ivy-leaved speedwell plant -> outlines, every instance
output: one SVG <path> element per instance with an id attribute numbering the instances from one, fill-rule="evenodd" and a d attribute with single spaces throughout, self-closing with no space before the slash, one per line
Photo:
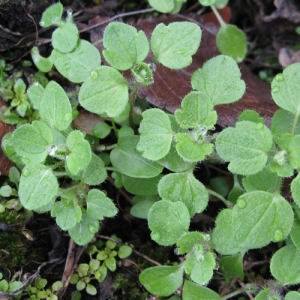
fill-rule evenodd
<path id="1" fill-rule="evenodd" d="M 256 299 L 276 293 L 278 287 L 300 283 L 298 258 L 300 221 L 299 202 L 300 179 L 297 175 L 290 186 L 294 202 L 289 203 L 281 194 L 282 183 L 285 177 L 290 177 L 300 166 L 299 154 L 300 132 L 299 118 L 300 104 L 298 100 L 299 88 L 296 78 L 300 68 L 299 64 L 292 65 L 276 76 L 272 83 L 272 97 L 280 108 L 274 115 L 270 129 L 264 124 L 264 120 L 254 111 L 246 111 L 241 114 L 235 126 L 225 129 L 217 135 L 212 133 L 217 120 L 216 105 L 232 103 L 240 99 L 246 90 L 237 63 L 230 56 L 220 55 L 209 60 L 192 75 L 191 83 L 193 90 L 182 99 L 181 107 L 172 115 L 158 108 L 144 110 L 139 127 L 139 135 L 134 132 L 134 102 L 138 88 L 150 86 L 153 82 L 153 73 L 157 62 L 171 69 L 181 69 L 189 65 L 201 42 L 201 28 L 190 22 L 176 22 L 169 25 L 159 24 L 152 33 L 150 44 L 144 32 L 120 22 L 109 23 L 104 32 L 102 55 L 110 66 L 102 65 L 99 51 L 90 43 L 78 38 L 78 30 L 72 22 L 72 12 L 68 10 L 66 19 L 62 19 L 63 7 L 58 3 L 46 9 L 40 25 L 44 27 L 57 26 L 52 36 L 53 50 L 49 58 L 43 58 L 34 50 L 34 62 L 38 68 L 48 69 L 54 67 L 71 82 L 81 84 L 78 94 L 78 102 L 84 109 L 101 116 L 105 120 L 94 127 L 94 139 L 71 126 L 77 104 L 72 106 L 63 88 L 56 81 L 50 81 L 44 89 L 40 84 L 33 84 L 27 91 L 32 107 L 39 112 L 40 119 L 20 126 L 12 133 L 7 134 L 3 140 L 2 147 L 7 155 L 22 171 L 18 189 L 21 204 L 27 209 L 39 212 L 50 212 L 60 227 L 68 232 L 73 240 L 80 245 L 88 244 L 99 229 L 99 221 L 116 215 L 117 210 L 113 202 L 98 186 L 106 180 L 107 171 L 111 171 L 117 187 L 123 187 L 134 195 L 131 213 L 135 216 L 147 219 L 153 240 L 163 246 L 175 245 L 177 253 L 185 258 L 176 266 L 159 266 L 146 269 L 140 274 L 140 281 L 150 293 L 160 296 L 170 296 L 182 286 L 182 299 L 228 299 L 231 295 L 221 296 L 206 287 L 219 266 L 227 282 L 233 277 L 243 278 L 243 256 L 249 250 L 263 247 L 272 242 L 281 242 L 282 246 L 271 259 L 271 272 L 277 282 L 257 294 Z M 193 174 L 196 164 L 211 158 L 229 163 L 228 168 L 232 173 L 242 177 L 239 197 L 227 199 L 204 186 Z M 216 196 L 228 207 L 218 214 L 215 227 L 212 232 L 189 231 L 190 221 L 195 214 L 203 212 L 208 204 L 209 194 Z M 112 132 L 118 140 L 116 144 L 107 145 L 104 141 Z M 257 292 L 256 285 L 249 285 L 237 292 Z M 134 80 L 127 81 L 121 72 L 130 70 Z M 151 48 L 154 58 L 151 64 L 144 63 Z M 67 184 L 62 184 L 61 177 L 70 179 Z M 104 151 L 109 151 L 109 159 L 104 159 Z M 217 254 L 222 256 L 217 262 Z"/>

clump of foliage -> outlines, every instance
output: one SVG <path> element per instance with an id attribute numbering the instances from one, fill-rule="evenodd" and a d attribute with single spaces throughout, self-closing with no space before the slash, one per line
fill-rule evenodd
<path id="1" fill-rule="evenodd" d="M 91 43 L 78 38 L 78 30 L 72 22 L 72 12 L 68 10 L 66 19 L 62 19 L 63 7 L 58 3 L 45 10 L 40 26 L 57 26 L 52 36 L 53 51 L 50 57 L 35 62 L 38 67 L 44 63 L 55 66 L 62 75 L 72 82 L 81 84 L 78 94 L 78 102 L 84 109 L 101 116 L 105 120 L 94 128 L 94 144 L 90 144 L 86 134 L 72 127 L 72 107 L 66 93 L 56 81 L 50 81 L 45 88 L 36 83 L 26 91 L 33 108 L 39 112 L 40 119 L 20 126 L 12 133 L 6 135 L 2 144 L 4 151 L 22 170 L 18 188 L 20 202 L 26 209 L 38 212 L 50 212 L 61 229 L 67 231 L 76 244 L 83 245 L 90 243 L 100 228 L 100 220 L 117 215 L 115 204 L 99 187 L 106 179 L 108 171 L 112 173 L 116 186 L 123 187 L 135 196 L 131 212 L 133 216 L 147 219 L 153 241 L 162 246 L 174 246 L 183 260 L 176 266 L 156 266 L 145 269 L 139 276 L 140 281 L 151 294 L 167 298 L 179 290 L 183 299 L 227 299 L 243 292 L 257 293 L 255 299 L 282 299 L 279 293 L 283 287 L 300 283 L 299 271 L 300 197 L 300 176 L 296 175 L 291 184 L 292 201 L 287 201 L 282 194 L 282 182 L 297 173 L 300 166 L 299 79 L 300 64 L 293 64 L 275 77 L 271 84 L 273 100 L 280 107 L 273 117 L 270 129 L 256 111 L 247 110 L 240 115 L 234 127 L 230 127 L 217 134 L 213 133 L 217 120 L 216 106 L 236 102 L 243 96 L 246 87 L 235 59 L 223 54 L 210 59 L 191 76 L 192 91 L 186 95 L 173 115 L 155 107 L 142 112 L 142 119 L 137 128 L 133 120 L 139 110 L 133 109 L 137 90 L 152 85 L 155 65 L 159 63 L 168 68 L 181 69 L 189 65 L 201 42 L 201 30 L 198 25 L 188 22 L 175 22 L 168 25 L 158 24 L 152 33 L 150 44 L 144 32 L 120 22 L 109 23 L 104 32 L 102 56 L 110 66 L 102 66 L 99 52 Z M 226 282 L 235 277 L 244 279 L 243 258 L 247 250 L 265 247 L 273 242 L 279 245 L 270 262 L 270 272 L 275 279 L 261 292 L 255 282 L 223 297 L 206 287 L 219 267 Z M 238 196 L 227 199 L 216 191 L 210 190 L 194 177 L 196 164 L 207 160 L 227 162 L 229 171 L 242 180 Z M 115 250 L 103 251 L 90 247 L 90 255 L 97 254 L 90 264 L 81 264 L 73 280 L 78 290 L 84 289 L 91 294 L 95 294 L 95 287 L 89 283 L 92 275 L 99 281 L 105 276 L 105 267 L 113 271 L 115 264 Z M 214 229 L 210 232 L 189 231 L 191 218 L 208 207 L 210 194 L 218 198 L 227 207 L 219 212 Z M 134 80 L 127 81 L 120 71 L 130 70 Z M 285 299 L 299 299 L 299 292 L 288 292 Z M 108 135 L 114 135 L 117 144 L 106 144 Z M 150 65 L 144 62 L 151 50 L 154 58 Z M 61 185 L 61 177 L 68 178 L 68 187 Z M 104 162 L 102 153 L 109 152 L 109 161 Z M 215 1 L 199 1 L 211 4 Z"/>

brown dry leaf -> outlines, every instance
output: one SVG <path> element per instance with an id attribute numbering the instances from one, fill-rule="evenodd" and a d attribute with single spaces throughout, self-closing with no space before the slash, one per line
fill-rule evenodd
<path id="1" fill-rule="evenodd" d="M 13 166 L 13 163 L 7 158 L 3 152 L 1 146 L 0 149 L 0 169 L 1 175 L 8 176 L 9 170 L 9 168 Z M 5 134 L 9 132 L 12 132 L 15 128 L 14 126 L 6 124 L 0 121 L 0 140 L 2 143 L 2 139 Z M 4 100 L 0 98 L 0 107 L 4 106 L 5 104 Z"/>
<path id="2" fill-rule="evenodd" d="M 151 18 L 145 19 L 140 19 L 135 23 L 130 23 L 139 30 L 143 30 L 149 39 L 156 25 L 160 23 L 168 24 L 177 21 L 191 21 L 196 23 L 202 28 L 202 39 L 199 50 L 193 57 L 193 64 L 182 70 L 171 70 L 158 64 L 156 72 L 154 74 L 154 83 L 150 88 L 146 88 L 139 91 L 139 97 L 145 97 L 148 102 L 159 108 L 166 108 L 168 111 L 173 112 L 180 107 L 181 99 L 191 91 L 190 79 L 193 72 L 202 66 L 205 61 L 219 54 L 215 42 L 215 37 L 219 27 L 212 13 L 200 17 L 194 14 L 189 14 L 188 16 L 176 15 L 163 15 L 156 19 Z M 244 79 L 247 85 L 246 93 L 239 102 L 229 105 L 221 105 L 216 107 L 219 116 L 218 120 L 218 124 L 224 127 L 234 125 L 239 114 L 246 109 L 254 109 L 267 119 L 268 124 L 277 107 L 271 99 L 270 89 L 270 85 L 259 80 L 244 63 L 240 64 L 243 79 Z M 101 39 L 105 26 L 95 28 L 91 32 L 91 41 L 93 42 Z M 230 10 L 227 8 L 222 11 L 223 18 L 228 22 L 230 18 Z M 89 25 L 95 24 L 103 20 L 98 17 L 90 21 Z M 101 51 L 102 43 L 99 49 Z"/>
<path id="3" fill-rule="evenodd" d="M 265 1 L 258 1 L 262 3 L 261 4 L 262 8 L 260 12 L 263 21 L 268 22 L 272 21 L 272 20 L 280 18 L 281 19 L 286 19 L 294 23 L 299 23 L 300 21 L 300 13 L 295 4 L 295 0 L 274 0 L 274 5 L 276 8 L 276 10 L 267 16 L 264 12 L 264 7 L 267 5 Z"/>
<path id="4" fill-rule="evenodd" d="M 300 62 L 300 51 L 295 51 L 289 47 L 282 47 L 281 49 L 280 47 L 278 59 L 281 66 L 285 68 L 286 67 L 293 63 Z"/>

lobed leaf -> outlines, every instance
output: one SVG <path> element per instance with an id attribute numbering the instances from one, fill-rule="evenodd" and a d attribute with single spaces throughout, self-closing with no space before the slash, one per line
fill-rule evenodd
<path id="1" fill-rule="evenodd" d="M 231 57 L 223 55 L 219 55 L 212 58 L 205 62 L 202 68 L 200 68 L 193 73 L 191 80 L 191 82 L 193 89 L 197 90 L 207 98 L 215 105 L 232 103 L 238 100 L 242 97 L 244 93 L 246 88 L 245 83 L 241 78 L 241 73 L 239 68 L 235 61 Z"/>
<path id="2" fill-rule="evenodd" d="M 204 211 L 207 206 L 209 197 L 206 189 L 202 183 L 196 179 L 192 173 L 188 172 L 189 173 L 173 173 L 166 175 L 159 181 L 158 186 L 158 192 L 161 198 L 170 200 L 174 202 L 179 201 L 183 202 L 189 210 L 190 217 L 197 213 Z"/>
<path id="3" fill-rule="evenodd" d="M 137 32 L 136 28 L 132 26 L 119 22 L 111 22 L 105 29 L 103 37 L 103 46 L 107 49 L 103 50 L 103 55 L 108 63 L 113 67 L 120 70 L 127 70 L 131 68 L 136 64 L 140 63 L 147 57 L 149 50 L 149 43 L 146 36 L 144 32 L 142 31 Z"/>
<path id="4" fill-rule="evenodd" d="M 209 98 L 205 95 L 199 92 L 192 92 L 185 96 L 181 103 L 181 109 L 177 109 L 174 114 L 177 122 L 180 124 L 180 127 L 185 129 L 194 128 L 204 127 L 210 129 L 216 124 L 217 120 L 217 115 L 215 111 L 213 111 L 213 105 Z"/>
<path id="5" fill-rule="evenodd" d="M 168 246 L 176 243 L 179 237 L 188 230 L 190 222 L 190 216 L 187 207 L 181 202 L 173 202 L 169 200 L 164 200 L 156 202 L 151 208 L 149 212 L 148 219 L 148 224 L 151 231 L 151 238 L 159 244 L 164 246 Z"/>
<path id="6" fill-rule="evenodd" d="M 268 151 L 270 151 L 273 143 L 272 136 L 268 128 L 262 124 L 258 124 L 248 121 L 244 121 L 240 122 L 237 122 L 235 128 L 227 128 L 219 134 L 216 140 L 216 149 L 221 158 L 228 162 L 230 162 L 228 168 L 231 172 L 243 175 L 247 175 L 256 174 L 264 168 L 267 162 L 268 155 Z"/>
<path id="7" fill-rule="evenodd" d="M 116 215 L 118 211 L 116 207 L 110 198 L 106 197 L 106 196 L 102 191 L 95 189 L 93 189 L 89 191 L 87 199 L 87 215 L 92 218 L 100 220 L 102 220 L 106 217 L 112 217 Z"/>
<path id="8" fill-rule="evenodd" d="M 188 66 L 192 63 L 192 55 L 194 55 L 198 49 L 200 44 L 202 32 L 199 26 L 193 23 L 189 22 L 174 22 L 166 26 L 165 24 L 161 23 L 155 27 L 151 37 L 151 48 L 153 52 L 155 59 L 162 64 L 167 67 L 173 69 L 181 69 Z"/>
<path id="9" fill-rule="evenodd" d="M 81 171 L 87 168 L 92 158 L 92 154 L 90 145 L 87 140 L 84 139 L 84 136 L 82 132 L 75 130 L 76 131 L 71 131 L 67 138 L 67 146 L 71 153 L 67 156 L 66 161 L 66 165 L 68 169 L 72 174 L 76 175 Z"/>
<path id="10" fill-rule="evenodd" d="M 206 156 L 210 154 L 213 150 L 213 144 L 200 141 L 195 141 L 191 135 L 186 133 L 177 133 L 175 137 L 177 142 L 176 147 L 176 149 L 178 153 L 185 161 L 190 162 L 196 162 L 204 160 Z"/>
<path id="11" fill-rule="evenodd" d="M 82 106 L 86 109 L 96 114 L 107 114 L 108 117 L 116 117 L 120 115 L 124 110 L 128 102 L 129 97 L 128 94 L 128 83 L 120 73 L 116 70 L 110 67 L 106 66 L 102 66 L 92 72 L 92 77 L 88 78 L 82 85 L 80 89 L 79 96 L 79 101 Z"/>
<path id="12" fill-rule="evenodd" d="M 152 108 L 154 109 L 149 109 L 143 112 L 143 120 L 141 121 L 139 130 L 140 134 L 140 139 L 137 145 L 137 150 L 143 152 L 143 157 L 152 160 L 156 161 L 166 156 L 170 150 L 173 137 L 173 132 L 171 127 L 171 123 L 167 114 L 160 109 Z"/>

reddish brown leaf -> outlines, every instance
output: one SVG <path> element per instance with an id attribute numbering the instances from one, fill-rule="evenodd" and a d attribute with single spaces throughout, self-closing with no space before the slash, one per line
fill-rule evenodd
<path id="1" fill-rule="evenodd" d="M 3 152 L 1 146 L 0 148 L 0 169 L 1 175 L 3 175 L 8 176 L 9 170 L 9 168 L 13 166 L 13 163 L 7 158 Z M 7 133 L 13 131 L 15 127 L 4 123 L 0 121 L 0 140 L 2 141 L 3 136 Z M 1 107 L 6 104 L 5 103 L 4 100 L 0 98 L 0 107 Z"/>
<path id="2" fill-rule="evenodd" d="M 171 70 L 160 65 L 157 65 L 157 69 L 154 75 L 154 83 L 150 88 L 139 90 L 138 97 L 145 97 L 148 102 L 159 108 L 165 108 L 172 113 L 179 107 L 183 97 L 191 91 L 190 78 L 194 71 L 202 66 L 205 61 L 219 54 L 216 46 L 215 39 L 218 29 L 218 24 L 212 14 L 208 14 L 200 17 L 194 14 L 189 14 L 188 16 L 176 15 L 163 15 L 158 18 L 139 19 L 138 22 L 131 24 L 139 30 L 143 30 L 150 40 L 151 34 L 157 24 L 162 23 L 168 24 L 177 21 L 191 21 L 196 23 L 202 28 L 202 39 L 199 50 L 193 57 L 193 64 L 182 70 Z M 247 87 L 246 92 L 242 99 L 235 103 L 230 105 L 221 105 L 216 107 L 218 114 L 218 124 L 224 127 L 234 125 L 239 114 L 246 109 L 254 109 L 267 119 L 267 124 L 277 108 L 276 104 L 271 100 L 270 89 L 270 85 L 259 80 L 244 63 L 240 64 L 242 76 L 246 83 Z M 97 27 L 91 31 L 91 38 L 92 42 L 101 39 L 104 27 Z M 222 11 L 223 18 L 227 21 L 230 17 L 230 13 L 227 8 Z M 89 23 L 94 24 L 101 20 L 96 18 Z M 148 60 L 151 61 L 151 53 Z"/>

